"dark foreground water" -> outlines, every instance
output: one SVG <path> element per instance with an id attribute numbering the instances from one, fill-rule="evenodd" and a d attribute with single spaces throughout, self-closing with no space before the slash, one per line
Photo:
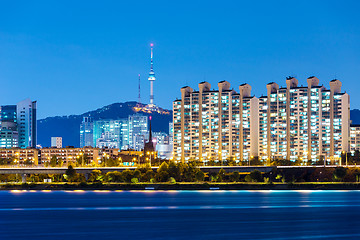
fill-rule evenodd
<path id="1" fill-rule="evenodd" d="M 54 191 L 0 191 L 0 239 L 76 239 L 80 240 L 93 239 L 271 239 L 360 239 L 360 191 L 160 191 Z"/>

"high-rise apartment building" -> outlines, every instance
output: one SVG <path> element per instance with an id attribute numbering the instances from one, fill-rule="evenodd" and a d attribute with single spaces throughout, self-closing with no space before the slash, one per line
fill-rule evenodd
<path id="1" fill-rule="evenodd" d="M 0 148 L 10 148 L 15 147 L 26 148 L 31 147 L 35 148 L 37 139 L 36 128 L 37 124 L 36 115 L 36 101 L 31 101 L 30 99 L 26 99 L 15 105 L 6 105 L 0 107 L 0 122 L 1 127 L 0 132 Z"/>
<path id="2" fill-rule="evenodd" d="M 360 124 L 351 124 L 350 127 L 350 137 L 349 141 L 350 147 L 350 151 L 353 155 L 357 149 L 358 152 L 359 150 L 360 152 Z"/>
<path id="3" fill-rule="evenodd" d="M 339 159 L 342 151 L 349 151 L 349 110 L 350 106 L 348 93 L 341 93 L 341 82 L 337 80 L 331 80 L 329 91 L 323 86 L 319 86 L 319 81 L 315 76 L 307 79 L 308 87 L 298 86 L 298 79 L 290 77 L 286 81 L 286 87 L 280 87 L 274 82 L 267 84 L 267 95 L 258 98 L 251 95 L 251 86 L 247 84 L 240 85 L 238 92 L 230 88 L 230 84 L 225 81 L 218 82 L 218 90 L 211 90 L 211 85 L 206 82 L 199 83 L 199 91 L 195 91 L 188 86 L 181 89 L 181 99 L 173 101 L 174 141 L 174 159 L 183 161 L 194 160 L 208 161 L 213 160 L 232 159 L 245 161 L 257 157 L 268 163 L 272 159 L 281 159 L 311 161 L 318 161 L 322 159 Z"/>
<path id="4" fill-rule="evenodd" d="M 89 146 L 87 147 L 92 147 L 96 146 L 93 143 L 93 122 L 91 117 L 83 117 L 83 120 L 81 124 L 80 125 L 80 147 L 84 147 Z"/>
<path id="5" fill-rule="evenodd" d="M 174 101 L 173 112 L 174 116 L 173 121 L 173 129 L 174 133 L 173 142 L 174 159 L 185 161 L 192 160 L 210 161 L 209 160 L 234 158 L 241 159 L 247 159 L 257 153 L 257 141 L 258 115 L 256 113 L 258 106 L 258 99 L 251 96 L 251 88 L 249 84 L 244 84 L 239 87 L 240 93 L 230 88 L 230 84 L 226 81 L 220 81 L 218 85 L 219 90 L 211 90 L 211 84 L 202 81 L 199 85 L 199 91 L 194 91 L 189 87 L 185 87 L 181 89 L 183 99 Z"/>

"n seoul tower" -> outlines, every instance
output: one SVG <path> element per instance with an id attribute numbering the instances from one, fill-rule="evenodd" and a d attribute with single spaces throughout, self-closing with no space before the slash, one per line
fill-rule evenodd
<path id="1" fill-rule="evenodd" d="M 153 84 L 154 80 L 155 82 L 155 74 L 153 70 L 153 48 L 154 44 L 152 43 L 150 44 L 151 50 L 151 70 L 150 70 L 148 79 L 150 82 L 150 102 L 149 107 L 155 107 L 154 101 Z"/>

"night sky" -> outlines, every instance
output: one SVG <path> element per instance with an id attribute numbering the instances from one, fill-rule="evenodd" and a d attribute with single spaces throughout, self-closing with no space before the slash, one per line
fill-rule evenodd
<path id="1" fill-rule="evenodd" d="M 155 103 L 164 108 L 171 108 L 173 100 L 180 97 L 180 88 L 187 84 L 197 90 L 199 81 L 209 81 L 215 89 L 218 81 L 227 79 L 238 92 L 238 86 L 245 82 L 251 84 L 256 97 L 266 93 L 266 83 L 273 81 L 284 87 L 286 76 L 295 76 L 301 84 L 306 85 L 306 78 L 313 75 L 320 79 L 320 83 L 329 88 L 329 81 L 336 78 L 343 82 L 343 89 L 350 94 L 352 109 L 360 107 L 359 81 L 360 61 L 360 1 L 160 1 L 115 1 L 1 1 L 0 6 L 0 80 L 1 84 L 0 105 L 14 104 L 28 97 L 38 101 L 38 118 L 60 115 L 78 114 L 116 102 L 138 100 L 138 74 L 141 74 L 141 96 L 144 103 L 149 102 L 149 85 L 147 78 L 150 67 L 150 43 L 154 42 Z"/>

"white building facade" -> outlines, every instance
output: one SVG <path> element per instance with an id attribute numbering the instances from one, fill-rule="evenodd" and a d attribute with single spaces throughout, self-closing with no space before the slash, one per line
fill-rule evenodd
<path id="1" fill-rule="evenodd" d="M 62 137 L 51 137 L 51 147 L 62 148 Z"/>

